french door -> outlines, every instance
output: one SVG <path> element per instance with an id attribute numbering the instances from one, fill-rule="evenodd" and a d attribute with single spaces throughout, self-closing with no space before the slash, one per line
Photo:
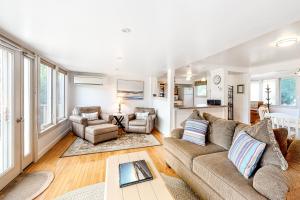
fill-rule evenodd
<path id="1" fill-rule="evenodd" d="M 20 117 L 20 83 L 19 85 L 20 75 L 19 67 L 20 65 L 20 54 L 10 49 L 0 45 L 0 189 L 1 189 L 20 173 L 21 167 L 21 149 L 20 124 L 16 120 L 19 115 Z"/>
<path id="2" fill-rule="evenodd" d="M 0 45 L 0 190 L 4 187 L 19 174 L 27 166 L 33 161 L 33 128 L 32 124 L 33 90 L 32 83 L 33 59 L 22 55 L 20 51 L 8 48 Z"/>
<path id="3" fill-rule="evenodd" d="M 33 77 L 33 65 L 34 61 L 31 57 L 25 56 L 24 55 L 22 59 L 21 72 L 21 77 L 22 75 L 21 82 L 21 116 L 19 120 L 18 118 L 18 121 L 21 125 L 21 148 L 22 146 L 21 155 L 21 161 L 22 169 L 25 169 L 33 160 L 33 120 L 32 122 L 33 117 L 32 113 L 33 113 Z"/>

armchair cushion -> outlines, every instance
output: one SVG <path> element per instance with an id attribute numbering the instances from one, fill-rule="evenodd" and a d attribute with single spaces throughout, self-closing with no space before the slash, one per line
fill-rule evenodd
<path id="1" fill-rule="evenodd" d="M 88 122 L 88 126 L 100 125 L 101 124 L 105 124 L 108 122 L 106 120 L 100 119 L 101 120 L 97 119 L 99 120 L 89 120 Z"/>
<path id="2" fill-rule="evenodd" d="M 134 112 L 136 113 L 139 112 L 147 112 L 150 114 L 148 115 L 155 114 L 155 109 L 154 108 L 150 108 L 136 107 Z"/>
<path id="3" fill-rule="evenodd" d="M 134 120 L 129 121 L 129 126 L 145 126 L 147 124 L 147 120 L 138 119 L 134 119 Z"/>
<path id="4" fill-rule="evenodd" d="M 88 119 L 88 121 L 97 120 L 99 115 L 97 112 L 92 112 L 94 113 L 84 113 L 80 114 L 83 115 L 81 116 Z"/>
<path id="5" fill-rule="evenodd" d="M 79 110 L 79 115 L 82 113 L 90 113 L 97 112 L 98 114 L 98 118 L 101 119 L 101 115 L 102 111 L 100 106 L 89 106 L 85 107 L 77 107 L 78 112 Z"/>
<path id="6" fill-rule="evenodd" d="M 81 117 L 83 116 L 76 115 L 72 115 L 69 117 L 70 121 L 71 121 L 75 123 L 82 124 L 83 125 L 87 125 L 87 120 L 88 122 L 87 118 Z"/>

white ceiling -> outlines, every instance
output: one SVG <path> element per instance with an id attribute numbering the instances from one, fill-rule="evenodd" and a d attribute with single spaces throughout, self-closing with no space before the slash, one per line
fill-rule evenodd
<path id="1" fill-rule="evenodd" d="M 200 1 L 194 0 L 111 0 L 107 1 L 91 0 L 0 0 L 0 27 L 6 32 L 30 45 L 48 58 L 63 65 L 71 70 L 112 74 L 133 74 L 154 75 L 165 71 L 167 66 L 177 68 L 210 56 L 296 21 L 300 20 L 300 0 L 253 0 L 249 1 L 231 0 L 204 0 Z M 132 29 L 131 33 L 125 34 L 120 31 L 125 27 Z M 120 61 L 115 58 L 120 56 L 124 58 Z"/>
<path id="2" fill-rule="evenodd" d="M 201 61 L 201 63 L 219 65 L 237 66 L 246 67 L 254 67 L 263 65 L 267 65 L 272 63 L 276 63 L 298 59 L 300 58 L 300 41 L 293 46 L 277 48 L 275 42 L 283 38 L 294 37 L 300 38 L 300 21 L 294 23 L 281 28 L 278 30 L 268 33 L 244 43 L 209 57 Z"/>

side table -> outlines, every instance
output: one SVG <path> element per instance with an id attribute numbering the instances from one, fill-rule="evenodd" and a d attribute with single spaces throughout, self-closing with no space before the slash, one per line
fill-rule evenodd
<path id="1" fill-rule="evenodd" d="M 126 114 L 124 113 L 114 113 L 113 116 L 116 121 L 116 125 L 124 131 L 125 131 L 125 127 L 122 123 L 122 122 L 125 118 Z"/>

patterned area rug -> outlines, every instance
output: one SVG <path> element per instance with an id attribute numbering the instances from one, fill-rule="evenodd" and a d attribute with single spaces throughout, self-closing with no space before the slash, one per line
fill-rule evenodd
<path id="1" fill-rule="evenodd" d="M 53 180 L 54 178 L 54 174 L 50 171 L 39 171 L 41 172 L 26 173 L 22 174 L 19 176 L 6 187 L 4 189 L 0 194 L 0 199 L 3 200 L 29 200 L 33 199 L 42 193 L 50 184 Z"/>
<path id="2" fill-rule="evenodd" d="M 104 183 L 99 183 L 92 185 L 88 186 L 69 192 L 60 197 L 56 198 L 56 200 L 103 200 L 104 198 Z M 163 179 L 165 182 L 167 187 L 174 198 L 176 200 L 199 200 L 199 199 L 186 183 L 180 179 L 162 174 Z"/>
<path id="3" fill-rule="evenodd" d="M 153 146 L 161 145 L 160 143 L 153 135 L 149 134 L 140 134 L 130 133 L 128 134 L 123 134 L 120 138 L 100 143 L 96 145 L 94 145 L 85 140 L 81 139 L 82 138 L 77 138 L 64 153 L 62 156 L 63 157 L 75 156 L 80 155 L 96 153 L 107 152 L 128 149 L 139 148 Z"/>

